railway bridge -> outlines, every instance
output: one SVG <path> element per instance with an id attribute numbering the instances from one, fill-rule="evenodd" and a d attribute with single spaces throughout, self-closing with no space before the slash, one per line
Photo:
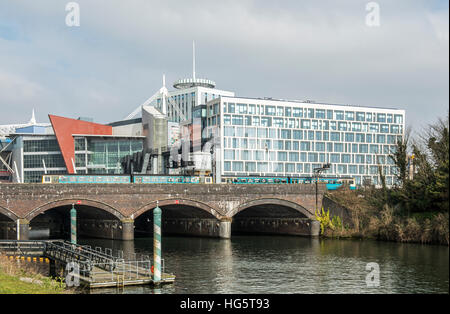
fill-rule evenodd
<path id="1" fill-rule="evenodd" d="M 255 185 L 149 184 L 0 184 L 0 239 L 16 239 L 18 235 L 21 240 L 49 238 L 65 238 L 70 234 L 70 211 L 73 203 L 77 211 L 77 229 L 80 236 L 128 240 L 133 240 L 135 236 L 150 236 L 153 231 L 152 211 L 158 204 L 163 213 L 162 229 L 165 234 L 226 238 L 230 238 L 232 234 L 248 233 L 317 236 L 320 228 L 314 217 L 316 205 L 316 185 L 299 184 L 295 185 Z M 326 188 L 325 184 L 318 184 L 317 202 L 320 209 Z"/>

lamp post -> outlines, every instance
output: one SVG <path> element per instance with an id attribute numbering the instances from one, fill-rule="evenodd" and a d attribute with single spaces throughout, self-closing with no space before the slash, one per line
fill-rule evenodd
<path id="1" fill-rule="evenodd" d="M 322 167 L 316 168 L 313 169 L 316 178 L 315 187 L 315 211 L 317 214 L 318 206 L 318 183 L 321 172 L 325 171 L 331 168 L 331 164 L 329 163 L 322 165 Z"/>

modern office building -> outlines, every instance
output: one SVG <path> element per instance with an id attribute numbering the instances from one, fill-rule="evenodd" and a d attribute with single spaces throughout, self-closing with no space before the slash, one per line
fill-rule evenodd
<path id="1" fill-rule="evenodd" d="M 10 143 L 11 159 L 8 164 L 11 169 L 12 177 L 12 182 L 28 183 L 41 182 L 43 174 L 88 174 L 92 173 L 111 174 L 120 174 L 124 172 L 121 163 L 121 159 L 136 152 L 142 152 L 144 136 L 120 135 L 116 133 L 123 133 L 124 122 L 118 128 L 115 132 L 113 126 L 99 124 L 91 122 L 49 115 L 52 128 L 37 126 L 29 126 L 21 128 L 16 128 L 14 132 L 7 136 Z M 132 121 L 130 121 L 130 130 L 134 129 Z"/>
<path id="2" fill-rule="evenodd" d="M 215 146 L 216 162 L 215 173 L 217 180 L 229 176 L 282 176 L 286 177 L 313 176 L 313 168 L 319 168 L 325 163 L 331 163 L 331 169 L 324 173 L 325 176 L 337 176 L 354 177 L 358 185 L 368 182 L 379 185 L 379 167 L 380 165 L 388 185 L 393 185 L 397 170 L 389 156 L 395 148 L 397 141 L 402 140 L 405 129 L 405 110 L 325 104 L 306 102 L 250 98 L 222 97 L 207 103 L 207 128 L 208 136 L 219 135 L 219 140 Z"/>

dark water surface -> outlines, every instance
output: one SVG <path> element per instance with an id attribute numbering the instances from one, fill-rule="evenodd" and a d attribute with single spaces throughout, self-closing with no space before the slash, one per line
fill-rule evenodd
<path id="1" fill-rule="evenodd" d="M 162 248 L 166 271 L 176 275 L 176 280 L 174 284 L 157 289 L 146 286 L 125 288 L 121 293 L 188 293 L 199 294 L 246 293 L 251 294 L 276 293 L 413 293 L 449 293 L 449 248 L 444 246 L 390 243 L 389 242 L 338 240 L 324 240 L 295 237 L 263 236 L 238 236 L 228 240 L 175 237 L 163 237 Z M 80 243 L 145 254 L 153 255 L 153 239 L 147 238 L 128 242 L 92 239 L 82 239 Z M 366 277 L 371 270 L 366 270 L 367 263 L 378 263 L 380 270 L 380 287 L 367 287 Z M 117 289 L 101 289 L 92 293 L 117 293 Z"/>

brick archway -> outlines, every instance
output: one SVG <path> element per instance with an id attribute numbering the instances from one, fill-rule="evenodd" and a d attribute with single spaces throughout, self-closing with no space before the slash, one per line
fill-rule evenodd
<path id="1" fill-rule="evenodd" d="M 181 205 L 189 206 L 201 209 L 206 212 L 210 214 L 217 219 L 222 220 L 226 218 L 222 215 L 215 209 L 208 205 L 204 203 L 192 200 L 184 199 L 168 199 L 164 200 L 159 200 L 159 207 L 170 205 L 176 205 L 183 206 Z M 154 209 L 157 205 L 157 201 L 154 201 L 142 207 L 136 211 L 132 215 L 133 219 L 135 219 L 147 212 Z"/>
<path id="2" fill-rule="evenodd" d="M 81 206 L 88 206 L 96 208 L 107 212 L 116 217 L 117 219 L 122 220 L 127 218 L 117 210 L 111 206 L 107 204 L 102 202 L 85 199 L 76 198 L 78 199 L 68 199 L 53 201 L 40 206 L 32 210 L 25 218 L 30 221 L 34 218 L 40 214 L 52 209 L 59 207 L 71 205 L 77 203 L 77 201 L 81 201 Z"/>
<path id="3" fill-rule="evenodd" d="M 230 217 L 233 217 L 239 213 L 249 208 L 262 205 L 278 205 L 294 209 L 295 210 L 303 215 L 307 218 L 312 218 L 314 215 L 305 208 L 299 204 L 286 200 L 274 198 L 265 198 L 263 199 L 257 199 L 243 204 L 232 210 L 229 214 Z"/>
<path id="4" fill-rule="evenodd" d="M 15 221 L 19 218 L 15 213 L 4 207 L 0 206 L 0 213 L 9 218 L 13 221 Z"/>

